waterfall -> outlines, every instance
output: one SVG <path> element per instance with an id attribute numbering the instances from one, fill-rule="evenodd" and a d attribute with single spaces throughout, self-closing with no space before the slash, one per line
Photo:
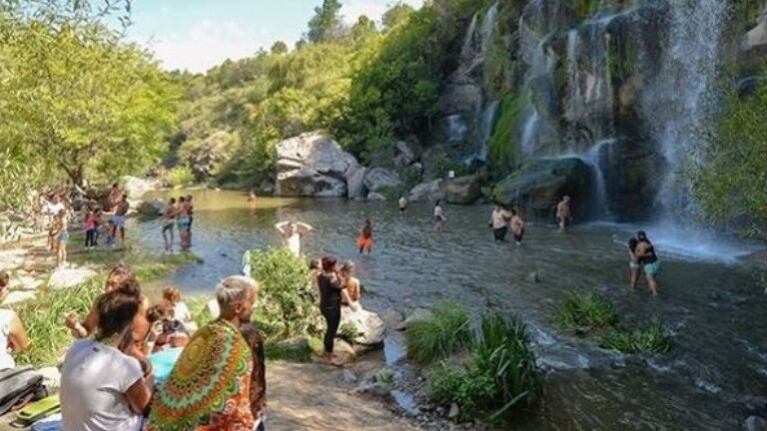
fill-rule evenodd
<path id="1" fill-rule="evenodd" d="M 700 161 L 704 130 L 710 123 L 715 105 L 714 83 L 720 63 L 720 51 L 728 5 L 727 0 L 671 0 L 669 39 L 662 62 L 661 70 L 650 85 L 651 91 L 647 92 L 643 101 L 645 113 L 651 124 L 652 132 L 667 163 L 669 171 L 665 176 L 657 200 L 667 218 L 673 214 L 696 212 L 696 207 L 691 197 L 689 188 L 680 174 Z"/>
<path id="2" fill-rule="evenodd" d="M 496 2 L 489 8 L 484 17 L 481 29 L 481 47 L 483 56 L 486 56 L 492 44 L 495 30 L 498 12 L 498 3 Z"/>
<path id="3" fill-rule="evenodd" d="M 586 163 L 591 166 L 595 174 L 596 194 L 595 205 L 595 215 L 599 218 L 611 218 L 611 211 L 610 213 L 605 177 L 603 169 L 603 158 L 605 158 L 604 150 L 609 151 L 609 146 L 617 142 L 613 139 L 607 139 L 596 142 L 581 158 Z"/>
<path id="4" fill-rule="evenodd" d="M 460 114 L 455 114 L 447 117 L 448 127 L 448 142 L 459 142 L 463 140 L 467 134 L 468 128 L 465 122 Z"/>
<path id="5" fill-rule="evenodd" d="M 465 37 L 464 42 L 461 53 L 461 59 L 465 61 L 466 60 L 471 58 L 474 54 L 474 40 L 479 19 L 479 13 L 476 13 L 472 18 Z"/>
<path id="6" fill-rule="evenodd" d="M 525 88 L 528 98 L 521 143 L 523 155 L 528 156 L 532 156 L 536 153 L 538 137 L 538 133 L 542 122 L 541 115 L 532 102 L 532 93 L 531 86 L 534 80 L 544 77 L 550 77 L 555 64 L 553 60 L 547 56 L 544 46 L 545 39 L 539 43 L 533 51 L 531 64 L 526 76 Z"/>
<path id="7" fill-rule="evenodd" d="M 490 138 L 491 138 L 497 112 L 499 105 L 499 101 L 494 101 L 489 103 L 483 112 L 480 126 L 481 138 L 481 146 L 479 155 L 479 159 L 484 162 L 487 162 L 488 158 L 488 146 Z"/>

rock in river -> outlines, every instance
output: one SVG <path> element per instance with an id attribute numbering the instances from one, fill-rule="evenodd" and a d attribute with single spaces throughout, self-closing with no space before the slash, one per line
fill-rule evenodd
<path id="1" fill-rule="evenodd" d="M 277 143 L 277 181 L 275 194 L 281 196 L 347 197 L 347 176 L 359 167 L 357 160 L 350 154 L 344 151 L 335 140 L 319 132 L 311 132 Z"/>

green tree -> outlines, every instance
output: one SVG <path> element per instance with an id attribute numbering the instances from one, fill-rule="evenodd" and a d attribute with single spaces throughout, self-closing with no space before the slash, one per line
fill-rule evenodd
<path id="1" fill-rule="evenodd" d="M 343 34 L 344 30 L 341 12 L 342 5 L 339 0 L 323 0 L 323 6 L 315 8 L 315 16 L 311 18 L 308 24 L 308 30 L 307 37 L 310 42 L 317 43 L 324 43 L 339 39 Z"/>
<path id="2" fill-rule="evenodd" d="M 276 41 L 272 46 L 270 50 L 270 51 L 272 55 L 280 55 L 288 53 L 288 46 L 282 41 Z"/>
<path id="3" fill-rule="evenodd" d="M 767 112 L 764 108 L 767 104 L 767 83 L 762 82 L 751 95 L 740 95 L 734 89 L 726 100 L 724 111 L 716 125 L 716 129 L 710 135 L 701 162 L 690 171 L 695 194 L 702 206 L 703 213 L 707 221 L 719 225 L 727 225 L 743 231 L 747 235 L 767 240 L 767 165 Z"/>
<path id="4" fill-rule="evenodd" d="M 389 8 L 382 17 L 382 22 L 385 30 L 389 30 L 406 21 L 415 10 L 410 5 L 400 2 Z"/>
<path id="5" fill-rule="evenodd" d="M 148 55 L 133 47 L 122 44 L 115 35 L 98 26 L 69 25 L 58 29 L 36 21 L 19 24 L 18 37 L 11 39 L 6 52 L 14 59 L 5 70 L 8 77 L 5 81 L 3 123 L 0 127 L 0 140 L 23 143 L 43 162 L 63 172 L 76 184 L 82 184 L 87 174 L 102 173 L 115 176 L 146 168 L 160 159 L 166 146 L 165 136 L 175 121 L 173 107 L 174 89 Z"/>
<path id="6" fill-rule="evenodd" d="M 374 21 L 370 20 L 365 14 L 359 17 L 357 22 L 352 26 L 351 31 L 351 37 L 355 40 L 362 40 L 367 38 L 373 35 L 377 32 L 376 26 Z"/>

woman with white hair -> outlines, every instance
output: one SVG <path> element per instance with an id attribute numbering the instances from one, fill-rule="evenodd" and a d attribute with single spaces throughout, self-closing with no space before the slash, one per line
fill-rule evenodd
<path id="1" fill-rule="evenodd" d="M 256 425 L 256 416 L 262 405 L 253 406 L 254 392 L 263 390 L 251 381 L 255 373 L 263 376 L 263 360 L 258 364 L 241 327 L 249 323 L 258 292 L 258 285 L 253 279 L 242 276 L 232 276 L 221 281 L 216 289 L 216 298 L 221 311 L 218 318 L 196 332 L 180 357 L 168 379 L 156 395 L 146 430 L 151 431 L 178 431 L 220 429 L 224 430 L 252 430 Z"/>

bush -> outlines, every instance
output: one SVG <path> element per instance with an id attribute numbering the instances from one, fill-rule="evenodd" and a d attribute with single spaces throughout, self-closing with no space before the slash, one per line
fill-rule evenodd
<path id="1" fill-rule="evenodd" d="M 655 321 L 647 327 L 633 330 L 617 330 L 609 333 L 602 337 L 600 347 L 625 353 L 633 354 L 642 353 L 653 353 L 658 354 L 668 352 L 671 348 L 671 343 L 669 338 L 666 334 L 664 325 L 659 321 Z"/>
<path id="2" fill-rule="evenodd" d="M 429 363 L 438 358 L 447 356 L 463 349 L 471 344 L 471 332 L 469 315 L 464 307 L 454 304 L 443 304 L 436 309 L 432 318 L 428 320 L 414 322 L 408 327 L 406 335 L 407 353 L 409 358 L 424 364 Z"/>
<path id="3" fill-rule="evenodd" d="M 166 176 L 166 180 L 170 186 L 175 187 L 182 187 L 190 185 L 194 183 L 195 179 L 194 174 L 190 168 L 186 166 L 177 166 L 167 172 Z"/>
<path id="4" fill-rule="evenodd" d="M 298 335 L 305 335 L 318 334 L 320 330 L 321 319 L 319 313 L 319 309 L 315 303 L 310 288 L 310 283 L 308 267 L 303 258 L 296 256 L 285 248 L 279 248 L 262 251 L 251 251 L 251 258 L 252 276 L 261 284 L 260 296 L 264 305 L 261 309 L 262 313 L 261 319 L 282 327 L 282 338 Z"/>
<path id="5" fill-rule="evenodd" d="M 343 339 L 347 341 L 352 342 L 358 337 L 360 336 L 360 332 L 354 323 L 349 322 L 345 322 L 340 326 L 338 334 Z"/>
<path id="6" fill-rule="evenodd" d="M 282 360 L 292 362 L 310 362 L 313 351 L 311 339 L 305 337 L 300 339 L 283 341 L 284 342 L 267 342 L 265 345 L 265 355 L 268 360 Z"/>
<path id="7" fill-rule="evenodd" d="M 536 365 L 535 355 L 530 348 L 525 325 L 516 318 L 508 318 L 496 313 L 483 315 L 480 335 L 472 349 L 469 361 L 465 368 L 460 370 L 449 368 L 443 365 L 431 374 L 431 395 L 434 400 L 441 403 L 455 403 L 460 406 L 462 419 L 470 419 L 478 415 L 482 416 L 489 421 L 508 421 L 519 408 L 533 404 L 541 394 L 543 385 L 542 375 Z"/>
<path id="8" fill-rule="evenodd" d="M 579 292 L 573 291 L 568 294 L 567 300 L 558 308 L 557 315 L 558 324 L 561 328 L 571 330 L 584 327 L 592 329 L 600 329 L 612 326 L 617 323 L 618 317 L 614 305 L 609 302 L 600 294 L 593 292 Z"/>

